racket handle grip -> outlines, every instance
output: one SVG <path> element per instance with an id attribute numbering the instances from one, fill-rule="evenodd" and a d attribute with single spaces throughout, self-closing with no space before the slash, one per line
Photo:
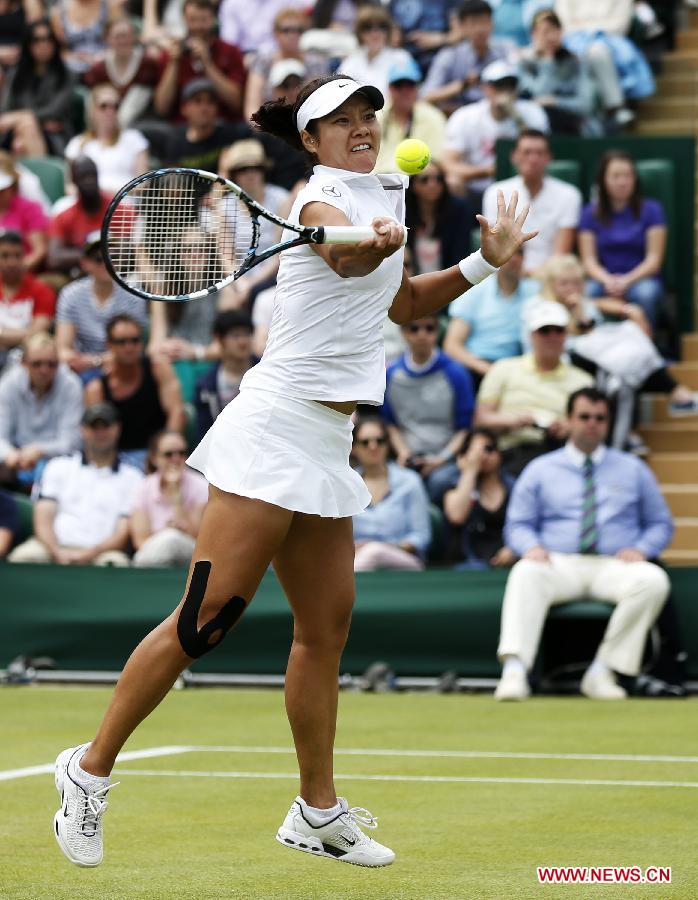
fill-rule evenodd
<path id="1" fill-rule="evenodd" d="M 358 243 L 362 241 L 372 239 L 376 234 L 372 226 L 322 226 L 322 236 L 318 235 L 318 243 L 335 244 L 343 244 Z M 406 243 L 407 237 L 407 229 L 403 225 L 403 247 Z"/>

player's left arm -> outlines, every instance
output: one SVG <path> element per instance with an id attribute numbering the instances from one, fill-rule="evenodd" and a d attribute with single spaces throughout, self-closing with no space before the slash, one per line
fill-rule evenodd
<path id="1" fill-rule="evenodd" d="M 409 277 L 405 274 L 389 312 L 389 319 L 398 324 L 405 324 L 441 310 L 444 306 L 468 290 L 472 285 L 462 274 L 460 266 L 456 265 L 445 270 Z M 508 208 L 505 204 L 503 192 L 497 191 L 497 220 L 492 226 L 483 215 L 476 216 L 480 225 L 481 257 L 492 266 L 499 267 L 509 260 L 521 245 L 539 233 L 522 231 L 529 209 L 528 203 L 516 216 L 518 194 L 514 190 Z"/>

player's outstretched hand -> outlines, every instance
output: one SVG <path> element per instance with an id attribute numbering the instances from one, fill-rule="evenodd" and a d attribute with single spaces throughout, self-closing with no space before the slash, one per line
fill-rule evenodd
<path id="1" fill-rule="evenodd" d="M 481 228 L 481 250 L 483 258 L 493 266 L 500 267 L 510 259 L 519 247 L 536 236 L 538 231 L 526 232 L 522 230 L 529 211 L 529 203 L 525 204 L 519 215 L 515 215 L 518 202 L 518 191 L 513 191 L 508 208 L 505 203 L 503 192 L 498 189 L 497 196 L 497 221 L 491 225 L 485 217 L 481 215 L 476 216 Z"/>

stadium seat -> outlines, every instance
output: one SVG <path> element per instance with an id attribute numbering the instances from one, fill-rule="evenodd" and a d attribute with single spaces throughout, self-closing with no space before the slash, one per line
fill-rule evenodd
<path id="1" fill-rule="evenodd" d="M 446 521 L 443 513 L 440 508 L 433 504 L 430 504 L 430 520 L 432 536 L 430 544 L 428 548 L 427 555 L 428 562 L 435 562 L 443 559 L 446 548 Z"/>
<path id="2" fill-rule="evenodd" d="M 43 190 L 52 204 L 65 195 L 65 165 L 64 160 L 58 157 L 46 156 L 44 157 L 24 157 L 19 160 L 20 164 L 38 176 Z"/>
<path id="3" fill-rule="evenodd" d="M 195 389 L 197 380 L 214 364 L 209 361 L 178 360 L 173 363 L 181 388 L 183 401 L 188 404 L 192 404 L 195 398 Z"/>
<path id="4" fill-rule="evenodd" d="M 18 542 L 24 541 L 33 535 L 33 505 L 30 498 L 27 495 L 13 492 L 12 497 L 15 502 L 19 516 L 20 528 L 20 532 L 18 536 Z"/>
<path id="5" fill-rule="evenodd" d="M 552 159 L 547 168 L 547 173 L 550 175 L 574 186 L 581 190 L 582 188 L 581 166 L 579 160 L 567 159 Z"/>
<path id="6" fill-rule="evenodd" d="M 671 160 L 665 159 L 646 159 L 637 161 L 636 165 L 643 195 L 661 201 L 666 216 L 668 235 L 663 273 L 666 284 L 669 289 L 675 288 L 677 263 L 676 254 L 676 241 L 671 238 L 677 233 L 678 225 L 675 190 L 676 182 L 675 167 Z"/>

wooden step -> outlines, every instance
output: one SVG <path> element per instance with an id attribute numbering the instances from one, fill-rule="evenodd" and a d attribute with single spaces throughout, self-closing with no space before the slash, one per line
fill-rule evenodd
<path id="1" fill-rule="evenodd" d="M 681 341 L 682 351 L 682 362 L 698 362 L 698 334 L 694 333 L 682 335 Z"/>
<path id="2" fill-rule="evenodd" d="M 698 362 L 681 362 L 670 367 L 670 371 L 674 378 L 681 383 L 694 390 L 698 390 Z"/>
<path id="3" fill-rule="evenodd" d="M 694 117 L 698 108 L 698 104 L 696 100 L 696 84 L 693 84 L 693 96 L 677 96 L 669 97 L 655 96 L 641 103 L 638 113 L 644 123 L 648 120 L 653 121 Z"/>
<path id="4" fill-rule="evenodd" d="M 698 453 L 698 416 L 676 421 L 644 425 L 639 428 L 640 433 L 652 452 L 693 452 Z"/>
<path id="5" fill-rule="evenodd" d="M 685 485 L 667 484 L 660 484 L 662 493 L 671 511 L 673 516 L 693 517 L 698 516 L 698 483 Z"/>
<path id="6" fill-rule="evenodd" d="M 684 73 L 698 70 L 698 56 L 693 52 L 685 51 L 676 51 L 666 54 L 662 58 L 662 73 L 667 75 L 671 74 Z"/>
<path id="7" fill-rule="evenodd" d="M 683 51 L 698 50 L 698 29 L 688 29 L 690 30 L 678 31 L 676 38 L 676 45 L 678 52 Z"/>
<path id="8" fill-rule="evenodd" d="M 640 397 L 640 416 L 641 424 L 646 425 L 658 423 L 680 422 L 693 423 L 698 422 L 698 414 L 687 416 L 672 416 L 669 412 L 669 402 L 668 395 L 652 394 L 642 394 Z"/>
<path id="9" fill-rule="evenodd" d="M 674 566 L 694 566 L 698 565 L 698 551 L 685 551 L 681 550 L 667 549 L 661 555 L 662 560 L 669 565 Z"/>
<path id="10" fill-rule="evenodd" d="M 694 98 L 698 87 L 698 71 L 689 70 L 675 73 L 662 74 L 657 81 L 657 89 L 654 98 L 670 98 L 685 97 Z M 644 108 L 644 100 L 640 108 Z"/>
<path id="11" fill-rule="evenodd" d="M 647 461 L 658 481 L 676 484 L 695 484 L 698 480 L 698 453 L 684 452 L 660 452 L 651 454 Z"/>
<path id="12" fill-rule="evenodd" d="M 657 120 L 651 119 L 646 120 L 640 119 L 633 125 L 633 133 L 640 135 L 652 135 L 666 137 L 681 137 L 698 133 L 698 127 L 696 122 L 682 119 L 661 119 Z"/>
<path id="13" fill-rule="evenodd" d="M 680 517 L 675 519 L 675 532 L 671 543 L 669 549 L 673 550 L 692 551 L 698 552 L 698 518 L 688 517 Z"/>

